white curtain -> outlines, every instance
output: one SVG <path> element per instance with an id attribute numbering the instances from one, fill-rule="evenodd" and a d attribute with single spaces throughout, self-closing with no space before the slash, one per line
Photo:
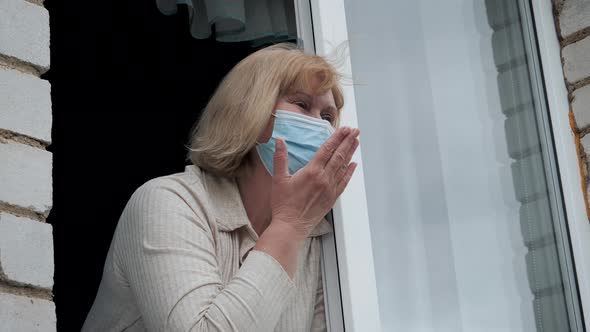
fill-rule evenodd
<path id="1" fill-rule="evenodd" d="M 234 42 L 251 41 L 253 47 L 265 44 L 296 39 L 296 26 L 294 9 L 292 0 L 156 0 L 158 8 L 164 15 L 174 15 L 177 11 L 177 5 L 184 4 L 188 6 L 191 34 L 194 38 L 203 39 L 211 37 L 213 33 L 216 40 L 222 42 Z"/>

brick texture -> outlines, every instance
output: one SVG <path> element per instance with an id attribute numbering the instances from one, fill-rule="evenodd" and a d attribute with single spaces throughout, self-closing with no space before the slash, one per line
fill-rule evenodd
<path id="1" fill-rule="evenodd" d="M 590 27 L 590 1 L 586 0 L 562 0 L 562 5 L 559 20 L 559 25 L 562 36 L 567 37 L 579 31 Z"/>
<path id="2" fill-rule="evenodd" d="M 572 110 L 574 113 L 577 125 L 580 129 L 584 129 L 590 127 L 590 84 L 581 88 L 574 90 L 572 94 L 573 95 Z M 590 150 L 585 150 L 589 152 Z"/>
<path id="3" fill-rule="evenodd" d="M 584 151 L 586 151 L 590 152 L 590 135 L 584 135 L 580 140 L 581 146 Z"/>
<path id="4" fill-rule="evenodd" d="M 0 202 L 2 202 L 32 210 L 38 213 L 48 214 L 52 204 L 52 155 L 50 152 L 19 143 L 10 143 L 4 144 L 0 143 L 0 191 Z"/>
<path id="5" fill-rule="evenodd" d="M 46 300 L 14 295 L 12 294 L 0 293 L 0 331 L 13 332 L 49 332 L 56 331 L 56 325 L 55 306 L 53 302 Z"/>
<path id="6" fill-rule="evenodd" d="M 0 54 L 21 60 L 34 66 L 41 72 L 45 72 L 49 67 L 50 60 L 49 45 L 49 15 L 46 9 L 38 5 L 22 0 L 2 0 L 0 3 Z"/>
<path id="7" fill-rule="evenodd" d="M 48 224 L 4 213 L 0 213 L 0 265 L 3 277 L 12 282 L 49 289 L 53 287 L 53 271 L 54 267 L 53 260 L 52 233 L 52 226 Z"/>
<path id="8" fill-rule="evenodd" d="M 50 83 L 32 75 L 25 74 L 15 70 L 0 68 L 0 111 L 0 128 L 24 135 L 49 143 L 51 142 L 51 126 L 52 122 L 50 90 Z"/>
<path id="9" fill-rule="evenodd" d="M 576 42 L 568 45 L 563 48 L 562 53 L 564 68 L 564 74 L 568 82 L 573 83 L 581 80 L 590 76 L 590 36 Z"/>
<path id="10" fill-rule="evenodd" d="M 50 48 L 49 14 L 42 1 L 0 0 L 0 331 L 56 331 L 55 305 L 52 300 L 54 261 L 52 226 L 44 222 L 52 206 L 52 154 L 44 148 L 51 143 L 52 112 L 51 108 L 50 83 L 38 77 L 50 67 Z"/>
<path id="11" fill-rule="evenodd" d="M 585 180 L 582 186 L 583 192 L 587 194 L 590 178 L 588 173 L 590 162 L 590 45 L 590 0 L 553 0 L 555 19 L 562 48 L 561 52 L 565 79 L 568 89 L 572 115 L 575 120 L 573 130 L 580 141 L 580 148 L 579 155 Z M 587 213 L 590 219 L 590 196 L 586 195 Z"/>

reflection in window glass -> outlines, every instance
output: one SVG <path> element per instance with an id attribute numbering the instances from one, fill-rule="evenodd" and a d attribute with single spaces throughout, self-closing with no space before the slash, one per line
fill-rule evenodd
<path id="1" fill-rule="evenodd" d="M 550 173 L 545 165 L 549 149 L 543 145 L 538 125 L 539 103 L 534 95 L 519 9 L 516 1 L 453 0 L 377 1 L 345 0 L 362 149 L 382 324 L 385 331 L 570 331 L 562 262 L 558 253 L 562 248 L 555 231 L 555 193 L 548 184 Z"/>

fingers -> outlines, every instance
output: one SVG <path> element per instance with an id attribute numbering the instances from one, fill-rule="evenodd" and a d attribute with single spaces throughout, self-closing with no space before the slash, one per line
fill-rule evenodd
<path id="1" fill-rule="evenodd" d="M 348 184 L 358 164 L 354 162 L 349 164 L 344 175 L 336 187 L 337 196 L 341 195 Z"/>
<path id="2" fill-rule="evenodd" d="M 339 183 L 346 173 L 347 170 L 351 160 L 355 152 L 359 145 L 359 141 L 355 138 L 353 138 L 353 142 L 348 151 L 343 164 L 336 170 L 336 174 L 333 177 L 334 184 L 335 183 Z"/>
<path id="3" fill-rule="evenodd" d="M 317 165 L 323 169 L 330 159 L 338 147 L 342 142 L 351 132 L 351 128 L 344 127 L 336 130 L 336 132 L 322 145 L 318 151 L 314 156 L 311 163 L 317 163 Z"/>
<path id="4" fill-rule="evenodd" d="M 273 174 L 274 177 L 289 177 L 288 164 L 288 154 L 287 147 L 283 139 L 277 138 L 275 142 L 274 167 Z"/>
<path id="5" fill-rule="evenodd" d="M 355 151 L 358 146 L 358 142 L 357 138 L 360 132 L 358 129 L 353 129 L 351 134 L 346 137 L 337 148 L 332 155 L 330 159 L 326 165 L 325 170 L 328 174 L 328 175 L 334 179 L 335 183 L 338 183 L 342 177 L 346 172 L 347 167 Z"/>

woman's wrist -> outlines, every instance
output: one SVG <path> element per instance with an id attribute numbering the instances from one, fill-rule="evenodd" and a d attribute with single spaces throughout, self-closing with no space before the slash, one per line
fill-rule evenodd
<path id="1" fill-rule="evenodd" d="M 308 236 L 308 232 L 301 228 L 297 226 L 297 224 L 293 222 L 289 222 L 284 220 L 279 217 L 274 217 L 271 222 L 269 226 L 273 226 L 276 231 L 287 236 L 294 241 L 303 242 Z"/>
<path id="2" fill-rule="evenodd" d="M 277 260 L 282 266 L 291 278 L 293 278 L 297 268 L 299 252 L 306 238 L 304 235 L 288 223 L 280 220 L 274 219 L 260 237 L 253 249 L 267 253 Z"/>

